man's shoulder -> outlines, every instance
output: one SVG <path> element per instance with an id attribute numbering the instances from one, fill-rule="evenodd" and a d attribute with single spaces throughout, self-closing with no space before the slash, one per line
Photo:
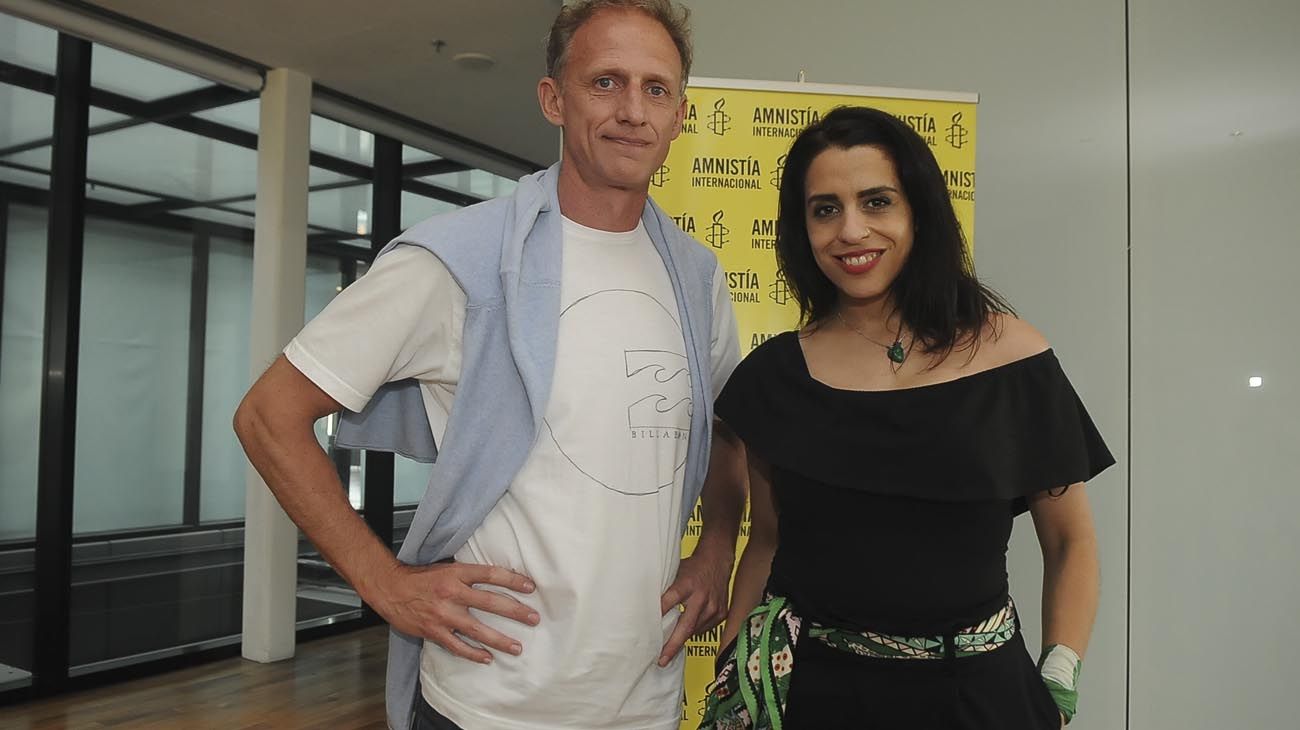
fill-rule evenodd
<path id="1" fill-rule="evenodd" d="M 506 223 L 510 216 L 509 200 L 498 198 L 429 217 L 404 231 L 392 243 L 389 254 L 402 250 L 421 250 L 433 255 L 407 254 L 415 259 L 435 260 L 442 270 L 452 277 L 466 297 L 472 301 L 495 295 Z"/>
<path id="2" fill-rule="evenodd" d="M 408 228 L 398 239 L 403 243 L 422 246 L 436 252 L 438 248 L 449 246 L 480 246 L 483 240 L 500 241 L 510 210 L 510 198 L 496 198 L 448 212 L 433 215 Z"/>

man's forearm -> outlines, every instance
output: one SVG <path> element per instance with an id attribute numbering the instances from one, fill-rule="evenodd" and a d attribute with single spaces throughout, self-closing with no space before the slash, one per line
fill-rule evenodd
<path id="1" fill-rule="evenodd" d="M 310 425 L 286 424 L 262 413 L 260 408 L 242 406 L 236 417 L 236 431 L 250 460 L 289 517 L 306 535 L 320 551 L 322 555 L 363 598 L 370 596 L 375 580 L 397 564 L 391 550 L 380 541 L 351 506 L 332 462 L 317 442 Z"/>

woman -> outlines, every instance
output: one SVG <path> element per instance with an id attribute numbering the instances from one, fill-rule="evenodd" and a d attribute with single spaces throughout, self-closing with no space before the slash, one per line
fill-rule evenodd
<path id="1" fill-rule="evenodd" d="M 1077 674 L 1094 619 L 1099 583 L 1094 530 L 1083 483 L 1114 462 L 1044 338 L 975 278 L 940 169 L 925 142 L 906 125 L 880 110 L 841 107 L 801 133 L 788 154 L 780 191 L 777 254 L 781 270 L 800 304 L 804 327 L 772 338 L 746 357 L 718 398 L 717 413 L 746 443 L 750 464 L 752 531 L 737 572 L 723 644 L 736 637 L 706 704 L 704 728 L 922 728 L 1007 730 L 1057 728 L 1073 717 Z M 1005 554 L 1014 516 L 1030 511 L 1044 557 L 1043 656 L 1037 667 L 1026 651 L 1007 587 Z"/>

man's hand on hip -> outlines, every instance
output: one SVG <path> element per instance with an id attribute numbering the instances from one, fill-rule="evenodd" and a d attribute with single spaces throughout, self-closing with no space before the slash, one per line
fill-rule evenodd
<path id="1" fill-rule="evenodd" d="M 426 566 L 395 565 L 392 570 L 374 583 L 367 602 L 397 630 L 432 641 L 457 656 L 484 664 L 492 662 L 492 654 L 485 649 L 472 646 L 462 639 L 467 638 L 491 649 L 515 655 L 522 653 L 522 646 L 518 641 L 483 624 L 470 613 L 471 608 L 508 618 L 530 626 L 536 626 L 540 617 L 535 610 L 506 595 L 476 587 L 480 585 L 498 586 L 519 593 L 532 593 L 536 587 L 528 577 L 500 567 L 457 563 L 437 563 Z"/>
<path id="2" fill-rule="evenodd" d="M 716 547 L 701 542 L 692 555 L 681 562 L 675 580 L 661 598 L 661 611 L 664 615 L 682 605 L 683 610 L 674 630 L 663 647 L 658 661 L 659 667 L 667 667 L 691 635 L 713 629 L 725 618 L 728 605 L 728 588 L 734 560 L 734 549 L 728 549 L 723 541 Z"/>

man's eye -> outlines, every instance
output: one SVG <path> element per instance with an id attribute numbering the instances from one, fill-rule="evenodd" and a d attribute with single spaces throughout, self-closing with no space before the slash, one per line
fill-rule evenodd
<path id="1" fill-rule="evenodd" d="M 602 89 L 608 89 L 613 88 L 614 84 L 613 80 L 607 77 L 603 77 L 595 80 L 595 86 Z"/>

